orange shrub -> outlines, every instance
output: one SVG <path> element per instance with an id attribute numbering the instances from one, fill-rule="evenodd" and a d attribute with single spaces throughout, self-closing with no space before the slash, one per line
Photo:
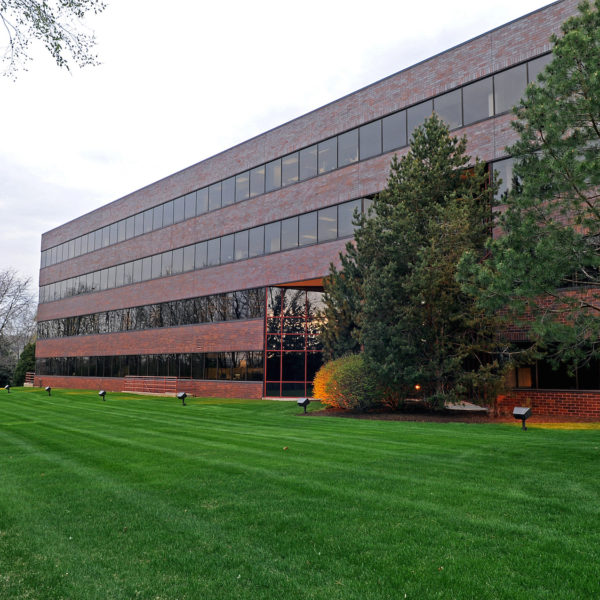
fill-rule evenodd
<path id="1" fill-rule="evenodd" d="M 363 410 L 373 407 L 381 402 L 381 394 L 377 384 L 371 372 L 365 368 L 363 356 L 354 354 L 346 356 L 324 364 L 315 376 L 314 383 L 314 396 L 324 404 L 328 406 L 353 410 Z"/>

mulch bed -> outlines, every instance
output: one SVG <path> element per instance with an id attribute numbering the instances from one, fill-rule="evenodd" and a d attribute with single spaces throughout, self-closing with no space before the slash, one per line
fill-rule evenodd
<path id="1" fill-rule="evenodd" d="M 322 417 L 333 417 L 374 420 L 452 423 L 504 423 L 521 424 L 520 420 L 516 420 L 511 416 L 495 416 L 491 414 L 483 414 L 478 412 L 456 411 L 433 411 L 422 408 L 419 409 L 412 407 L 403 411 L 377 410 L 359 413 L 341 409 L 330 408 L 309 412 L 305 416 Z M 527 424 L 544 423 L 575 423 L 598 422 L 598 419 L 582 417 L 547 415 L 538 415 L 534 414 L 527 420 Z"/>

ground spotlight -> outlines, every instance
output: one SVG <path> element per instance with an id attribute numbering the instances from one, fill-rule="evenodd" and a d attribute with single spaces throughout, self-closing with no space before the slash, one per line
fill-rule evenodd
<path id="1" fill-rule="evenodd" d="M 47 392 L 49 397 L 50 395 L 51 397 L 51 389 L 53 389 L 49 386 L 48 385 L 45 389 Z"/>
<path id="2" fill-rule="evenodd" d="M 306 415 L 307 411 L 307 406 L 309 405 L 310 401 L 310 399 L 308 398 L 299 398 L 297 401 L 298 406 L 302 407 L 304 408 L 304 412 Z"/>
<path id="3" fill-rule="evenodd" d="M 99 396 L 101 396 L 103 401 L 105 401 L 106 391 L 104 390 L 100 390 L 98 393 Z"/>
<path id="4" fill-rule="evenodd" d="M 526 424 L 526 420 L 531 416 L 531 408 L 527 407 L 514 407 L 513 411 L 513 415 L 515 419 L 522 419 L 522 430 L 527 430 Z"/>
<path id="5" fill-rule="evenodd" d="M 5 389 L 6 389 L 8 393 L 10 393 L 10 389 L 11 387 L 8 383 L 6 386 L 5 384 Z"/>
<path id="6" fill-rule="evenodd" d="M 188 395 L 184 392 L 181 392 L 177 394 L 177 398 L 181 400 L 183 406 L 186 406 L 185 400 L 187 396 Z"/>

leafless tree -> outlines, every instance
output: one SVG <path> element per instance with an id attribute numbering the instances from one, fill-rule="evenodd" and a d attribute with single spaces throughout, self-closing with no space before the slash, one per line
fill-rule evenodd
<path id="1" fill-rule="evenodd" d="M 0 270 L 0 378 L 2 378 L 2 373 L 6 374 L 12 371 L 25 344 L 32 340 L 35 329 L 35 300 L 31 288 L 31 279 L 22 277 L 13 269 Z"/>

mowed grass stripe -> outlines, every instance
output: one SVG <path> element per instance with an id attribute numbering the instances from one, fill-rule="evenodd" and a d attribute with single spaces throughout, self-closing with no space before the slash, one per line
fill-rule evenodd
<path id="1" fill-rule="evenodd" d="M 112 397 L 103 405 L 94 395 L 42 396 L 32 393 L 28 409 L 14 410 L 13 402 L 0 401 L 0 426 L 4 482 L 0 516 L 0 564 L 11 577 L 0 580 L 0 597 L 73 598 L 403 598 L 545 598 L 589 597 L 598 582 L 592 560 L 597 559 L 598 485 L 596 476 L 599 439 L 595 432 L 555 432 L 524 436 L 512 427 L 388 423 L 298 417 L 297 406 L 260 402 L 197 401 L 184 409 L 163 399 Z M 15 423 L 25 411 L 38 422 Z M 530 572 L 542 555 L 549 566 Z"/>

